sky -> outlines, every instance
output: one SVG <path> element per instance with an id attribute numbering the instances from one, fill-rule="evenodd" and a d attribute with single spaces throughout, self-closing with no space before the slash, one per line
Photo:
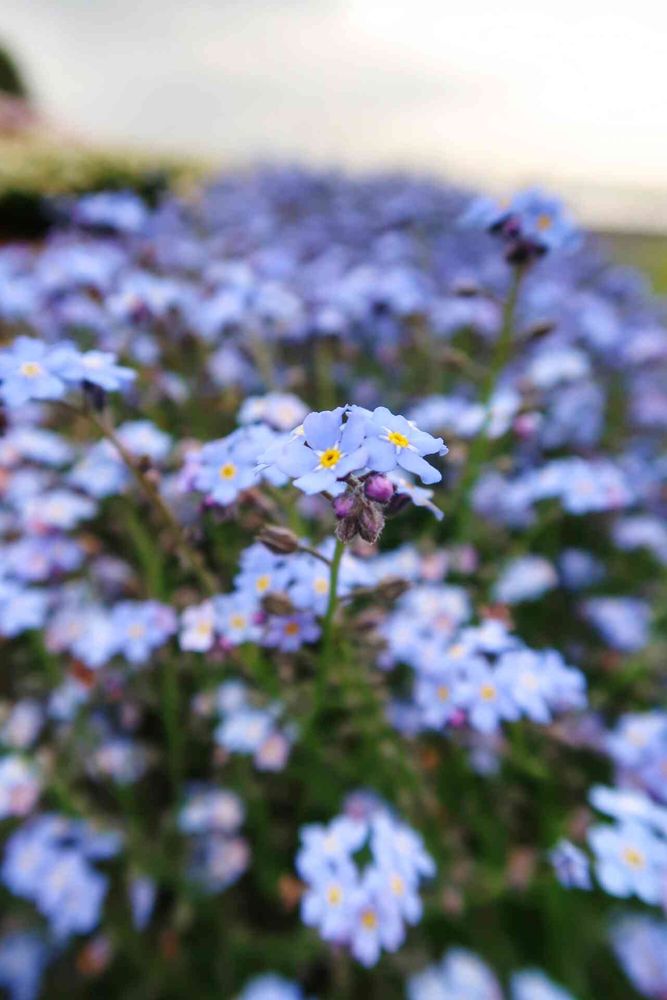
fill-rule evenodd
<path id="1" fill-rule="evenodd" d="M 447 174 L 455 180 L 503 191 L 537 181 L 564 193 L 590 222 L 667 228 L 667 4 L 653 0 L 501 0 L 195 0 L 1 0 L 0 39 L 14 51 L 44 111 L 76 135 L 119 144 L 201 153 L 222 163 L 274 158 L 339 164 L 361 169 L 396 166 Z"/>

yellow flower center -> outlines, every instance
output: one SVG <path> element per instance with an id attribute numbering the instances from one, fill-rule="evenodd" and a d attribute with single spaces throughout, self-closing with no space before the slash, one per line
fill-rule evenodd
<path id="1" fill-rule="evenodd" d="M 320 594 L 324 594 L 328 592 L 329 586 L 328 581 L 325 577 L 320 577 L 315 579 L 313 586 L 316 593 Z"/>
<path id="2" fill-rule="evenodd" d="M 320 465 L 324 468 L 329 469 L 334 468 L 339 462 L 342 457 L 342 452 L 336 446 L 323 451 L 320 455 Z"/>
<path id="3" fill-rule="evenodd" d="M 405 888 L 404 880 L 398 875 L 393 875 L 390 880 L 390 884 L 391 890 L 395 895 L 399 896 L 403 895 Z"/>
<path id="4" fill-rule="evenodd" d="M 128 626 L 128 635 L 132 638 L 142 638 L 145 632 L 145 627 L 140 623 L 136 623 Z"/>
<path id="5" fill-rule="evenodd" d="M 231 627 L 237 629 L 241 629 L 245 627 L 246 623 L 246 617 L 240 614 L 231 615 L 230 622 Z"/>
<path id="6" fill-rule="evenodd" d="M 289 636 L 293 636 L 298 634 L 300 630 L 299 624 L 296 622 L 287 622 L 284 627 L 284 633 Z"/>
<path id="7" fill-rule="evenodd" d="M 343 894 L 341 888 L 337 885 L 331 885 L 327 892 L 327 900 L 330 905 L 335 906 L 339 905 L 341 903 Z"/>
<path id="8" fill-rule="evenodd" d="M 203 636 L 207 636 L 211 633 L 212 629 L 212 624 L 208 621 L 200 621 L 196 627 L 196 631 L 198 635 Z"/>
<path id="9" fill-rule="evenodd" d="M 269 588 L 271 580 L 270 576 L 266 574 L 259 577 L 256 582 L 256 590 L 261 593 L 265 592 Z"/>
<path id="10" fill-rule="evenodd" d="M 437 694 L 438 700 L 445 702 L 449 697 L 449 688 L 445 685 L 440 685 L 437 689 Z"/>
<path id="11" fill-rule="evenodd" d="M 23 376 L 30 378 L 34 378 L 38 376 L 42 373 L 42 368 L 40 364 L 34 361 L 26 361 L 20 365 L 20 371 Z"/>
<path id="12" fill-rule="evenodd" d="M 491 684 L 488 683 L 481 686 L 480 692 L 482 699 L 486 701 L 490 701 L 496 699 L 496 691 L 495 687 Z"/>
<path id="13" fill-rule="evenodd" d="M 643 853 L 633 847 L 626 847 L 623 851 L 623 858 L 630 867 L 640 869 L 644 867 L 645 863 L 645 859 Z"/>
<path id="14" fill-rule="evenodd" d="M 219 475 L 221 479 L 232 479 L 236 474 L 236 466 L 232 463 L 227 463 L 220 467 L 219 471 Z"/>
<path id="15" fill-rule="evenodd" d="M 539 215 L 536 223 L 537 227 L 540 231 L 544 231 L 550 228 L 552 224 L 552 218 L 548 214 L 544 213 Z"/>
<path id="16" fill-rule="evenodd" d="M 372 910 L 369 909 L 364 911 L 361 916 L 361 922 L 364 927 L 368 929 L 373 929 L 377 926 L 378 920 L 376 913 Z"/>
<path id="17" fill-rule="evenodd" d="M 387 435 L 387 440 L 392 444 L 398 448 L 404 448 L 409 445 L 409 441 L 407 437 L 399 432 L 393 431 L 389 431 Z"/>

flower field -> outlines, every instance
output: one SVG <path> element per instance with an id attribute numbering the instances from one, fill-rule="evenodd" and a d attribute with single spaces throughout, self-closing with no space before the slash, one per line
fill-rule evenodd
<path id="1" fill-rule="evenodd" d="M 165 195 L 151 205 L 127 190 L 56 200 L 51 228 L 42 239 L 0 246 L 0 984 L 11 999 L 56 998 L 299 1000 L 618 1000 L 667 997 L 667 331 L 665 309 L 638 271 L 614 265 L 555 197 L 530 189 L 502 204 L 425 179 L 269 168 L 224 176 L 188 196 Z"/>

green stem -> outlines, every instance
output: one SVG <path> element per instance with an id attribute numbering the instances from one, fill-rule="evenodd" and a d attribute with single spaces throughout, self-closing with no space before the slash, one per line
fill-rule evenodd
<path id="1" fill-rule="evenodd" d="M 179 694 L 176 664 L 172 659 L 163 665 L 162 674 L 162 717 L 167 740 L 169 770 L 174 800 L 178 799 L 183 768 L 181 732 L 179 716 Z"/>
<path id="2" fill-rule="evenodd" d="M 214 595 L 217 591 L 216 580 L 207 568 L 200 553 L 190 545 L 182 527 L 161 494 L 157 486 L 145 472 L 132 454 L 125 446 L 107 419 L 101 418 L 89 411 L 86 415 L 102 434 L 115 448 L 147 499 L 160 516 L 171 537 L 172 542 L 182 564 L 188 568 L 198 580 L 207 594 Z"/>
<path id="3" fill-rule="evenodd" d="M 327 681 L 333 652 L 334 622 L 338 601 L 338 582 L 341 563 L 344 551 L 344 543 L 337 539 L 330 567 L 328 600 L 322 628 L 322 640 L 321 655 L 318 670 L 316 688 L 316 711 L 319 712 L 323 707 L 325 701 Z"/>
<path id="4" fill-rule="evenodd" d="M 263 337 L 258 333 L 252 332 L 248 333 L 246 342 L 250 353 L 267 392 L 275 388 L 276 382 L 275 374 L 276 368 L 274 361 L 272 348 L 269 340 Z"/>
<path id="5" fill-rule="evenodd" d="M 468 530 L 471 512 L 470 498 L 479 476 L 482 467 L 486 462 L 491 444 L 488 431 L 491 420 L 491 414 L 488 408 L 500 374 L 506 366 L 510 358 L 516 309 L 525 268 L 517 266 L 513 269 L 511 285 L 503 307 L 501 326 L 494 353 L 481 389 L 480 401 L 487 411 L 483 424 L 470 446 L 465 469 L 452 498 L 452 509 L 455 514 L 460 510 L 458 538 L 465 540 L 469 535 Z"/>
<path id="6" fill-rule="evenodd" d="M 334 364 L 330 343 L 323 337 L 319 337 L 314 340 L 313 351 L 314 379 L 316 391 L 316 404 L 318 409 L 323 410 L 333 409 L 336 404 L 336 390 L 333 378 L 332 371 Z"/>

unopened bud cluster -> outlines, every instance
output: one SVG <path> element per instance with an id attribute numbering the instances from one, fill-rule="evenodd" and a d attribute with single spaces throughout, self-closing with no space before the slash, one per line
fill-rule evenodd
<path id="1" fill-rule="evenodd" d="M 372 544 L 377 541 L 384 527 L 387 507 L 395 493 L 394 483 L 386 476 L 375 472 L 361 480 L 352 477 L 347 491 L 333 500 L 332 505 L 337 518 L 336 535 L 342 542 L 348 542 L 358 535 L 364 540 Z"/>

